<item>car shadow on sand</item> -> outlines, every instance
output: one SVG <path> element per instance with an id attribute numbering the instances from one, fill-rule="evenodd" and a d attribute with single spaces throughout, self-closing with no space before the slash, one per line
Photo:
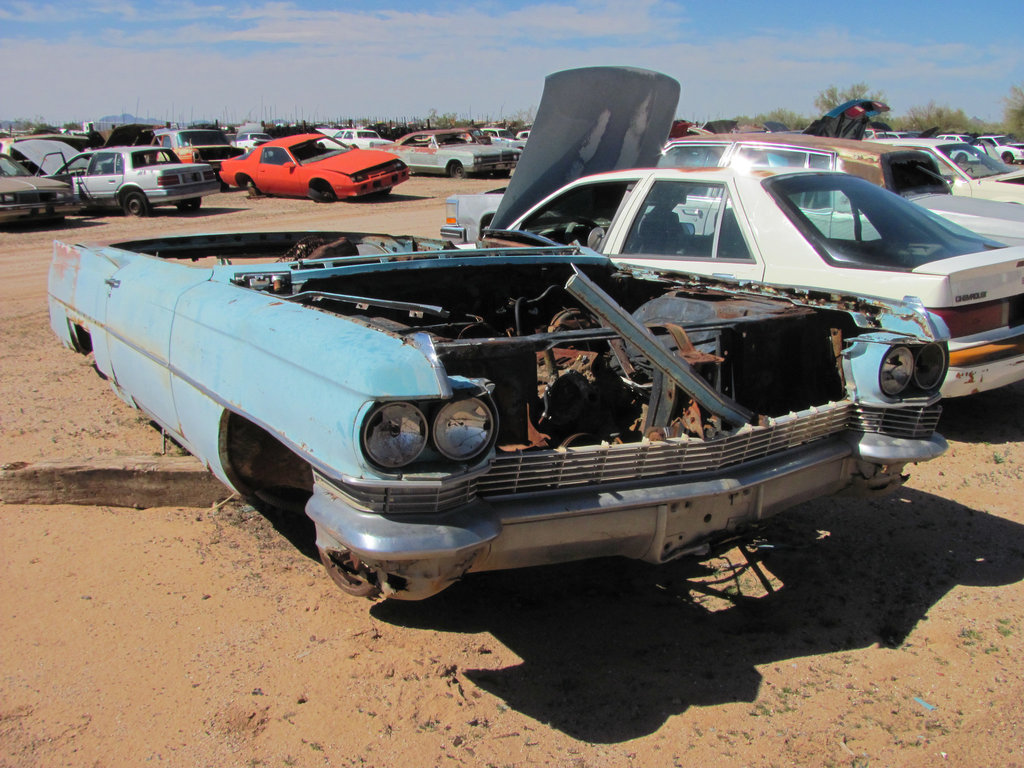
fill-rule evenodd
<path id="1" fill-rule="evenodd" d="M 964 442 L 999 444 L 1024 441 L 1024 381 L 1014 384 L 961 398 L 946 399 L 942 401 L 943 412 L 937 430 L 948 439 Z"/>
<path id="2" fill-rule="evenodd" d="M 747 567 L 739 549 L 705 562 L 683 561 L 659 567 L 619 559 L 473 575 L 424 603 L 385 601 L 370 609 L 376 618 L 403 627 L 458 633 L 488 632 L 523 660 L 518 665 L 492 669 L 461 669 L 462 674 L 515 709 L 573 737 L 595 743 L 617 743 L 653 733 L 671 716 L 693 707 L 757 700 L 762 678 L 757 667 L 814 654 L 826 654 L 876 646 L 897 648 L 936 603 L 955 585 L 995 587 L 1024 578 L 1024 526 L 915 490 L 906 489 L 877 500 L 834 498 L 806 504 L 772 521 L 764 530 L 763 570 L 783 583 L 772 592 L 751 590 L 740 576 Z"/>

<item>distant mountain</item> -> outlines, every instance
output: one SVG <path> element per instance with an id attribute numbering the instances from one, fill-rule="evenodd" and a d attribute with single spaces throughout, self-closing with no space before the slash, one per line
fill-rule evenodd
<path id="1" fill-rule="evenodd" d="M 104 116 L 92 121 L 97 130 L 102 130 L 119 125 L 130 124 L 163 125 L 165 121 L 154 118 L 146 118 L 138 117 L 128 113 L 123 113 L 119 115 L 112 115 Z"/>

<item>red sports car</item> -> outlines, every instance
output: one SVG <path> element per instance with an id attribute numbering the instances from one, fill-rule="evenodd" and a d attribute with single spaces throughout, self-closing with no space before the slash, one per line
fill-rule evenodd
<path id="1" fill-rule="evenodd" d="M 249 189 L 253 192 L 285 196 L 306 196 L 318 202 L 329 202 L 348 197 L 389 193 L 394 186 L 408 179 L 409 173 L 407 165 L 391 153 L 353 148 L 319 133 L 295 135 L 273 140 L 254 148 L 240 157 L 224 160 L 220 169 L 221 178 L 228 185 Z"/>

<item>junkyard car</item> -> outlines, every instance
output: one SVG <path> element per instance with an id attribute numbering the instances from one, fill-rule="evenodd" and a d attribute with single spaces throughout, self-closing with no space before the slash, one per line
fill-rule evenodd
<path id="1" fill-rule="evenodd" d="M 515 135 L 509 129 L 495 126 L 485 126 L 480 128 L 480 132 L 490 140 L 491 144 L 498 146 L 510 146 L 521 150 L 525 147 L 526 139 L 520 139 Z"/>
<path id="2" fill-rule="evenodd" d="M 439 174 L 454 178 L 462 178 L 468 174 L 508 174 L 516 165 L 521 151 L 514 148 L 477 143 L 474 136 L 465 129 L 441 129 L 415 132 L 402 137 L 386 149 L 401 158 L 413 173 Z"/>
<path id="3" fill-rule="evenodd" d="M 691 137 L 672 141 L 667 144 L 658 165 L 664 167 L 736 166 L 743 168 L 772 167 L 803 167 L 840 170 L 859 176 L 901 195 L 945 218 L 979 233 L 1015 245 L 1024 243 L 1024 228 L 1019 207 L 1001 204 L 1020 201 L 1024 171 L 1013 177 L 1001 177 L 999 185 L 985 182 L 985 194 L 975 194 L 973 200 L 965 199 L 965 188 L 950 190 L 945 169 L 939 156 L 929 151 L 931 139 L 889 139 L 872 142 L 802 135 L 768 136 L 761 134 L 736 134 L 731 136 Z"/>
<path id="4" fill-rule="evenodd" d="M 947 367 L 942 333 L 919 307 L 847 296 L 737 287 L 698 279 L 681 280 L 618 269 L 605 257 L 576 247 L 422 251 L 415 238 L 272 232 L 151 239 L 102 247 L 56 243 L 49 278 L 50 325 L 65 346 L 93 354 L 96 367 L 124 399 L 139 408 L 243 496 L 300 508 L 315 522 L 320 556 L 338 585 L 352 594 L 418 599 L 433 594 L 470 572 L 617 555 L 659 563 L 696 552 L 798 502 L 841 491 L 876 494 L 900 485 L 903 465 L 940 455 L 946 444 L 936 432 L 938 388 Z"/>
<path id="5" fill-rule="evenodd" d="M 317 129 L 322 133 L 345 144 L 362 149 L 372 149 L 384 147 L 392 143 L 381 137 L 375 130 L 364 128 L 348 128 L 339 130 L 327 129 Z"/>
<path id="6" fill-rule="evenodd" d="M 806 168 L 849 172 L 891 190 L 960 225 L 1011 245 L 1024 244 L 1024 211 L 1017 206 L 1005 205 L 1003 201 L 1015 200 L 1024 188 L 1017 183 L 1001 183 L 994 189 L 990 182 L 985 182 L 985 194 L 980 193 L 981 184 L 975 185 L 975 199 L 966 199 L 967 190 L 954 188 L 959 197 L 952 195 L 939 159 L 924 150 L 930 140 L 894 140 L 892 144 L 793 134 L 743 133 L 688 137 L 669 141 L 657 162 L 662 167 Z M 445 222 L 441 229 L 441 236 L 457 243 L 475 241 L 481 230 L 489 225 L 502 199 L 501 189 L 489 193 L 451 196 L 446 200 Z M 1024 180 L 1022 173 L 1004 178 L 1008 182 Z"/>
<path id="7" fill-rule="evenodd" d="M 943 396 L 967 395 L 1024 379 L 1024 246 L 1006 247 L 947 222 L 896 195 L 851 174 L 813 170 L 665 169 L 623 171 L 584 177 L 554 193 L 507 226 L 565 243 L 589 243 L 611 258 L 654 268 L 784 285 L 797 285 L 826 292 L 853 292 L 895 299 L 912 296 L 944 320 L 951 334 L 949 375 L 943 385 Z"/>
<path id="8" fill-rule="evenodd" d="M 241 155 L 245 150 L 231 145 L 221 129 L 214 128 L 188 128 L 186 129 L 162 129 L 155 132 L 154 144 L 173 150 L 181 162 L 190 163 L 206 163 L 218 171 L 223 160 Z"/>
<path id="9" fill-rule="evenodd" d="M 53 178 L 72 184 L 83 208 L 119 208 L 128 216 L 148 216 L 153 207 L 173 204 L 181 211 L 198 210 L 204 196 L 220 191 L 220 183 L 214 171 L 209 165 L 198 163 L 180 163 L 174 152 L 156 146 L 135 146 L 131 147 L 111 147 L 84 152 L 74 157 L 54 174 Z"/>
<path id="10" fill-rule="evenodd" d="M 1014 137 L 1005 135 L 989 135 L 977 137 L 976 144 L 991 156 L 1002 161 L 1007 164 L 1024 163 L 1024 143 Z"/>
<path id="11" fill-rule="evenodd" d="M 1024 203 L 1024 169 L 1016 168 L 992 157 L 976 146 L 962 142 L 950 142 L 937 139 L 896 139 L 885 142 L 894 146 L 927 152 L 936 159 L 940 172 L 954 195 L 1015 203 Z"/>
<path id="12" fill-rule="evenodd" d="M 54 180 L 33 176 L 22 166 L 7 155 L 0 154 L 0 224 L 15 222 L 55 220 L 77 211 L 79 206 L 73 191 L 69 184 Z"/>
<path id="13" fill-rule="evenodd" d="M 275 195 L 305 197 L 322 202 L 368 195 L 386 195 L 398 184 L 408 180 L 409 170 L 402 161 L 389 152 L 352 148 L 319 133 L 310 133 L 281 138 L 262 144 L 239 158 L 223 161 L 221 168 L 221 178 L 227 185 L 250 189 L 254 192 Z"/>
<path id="14" fill-rule="evenodd" d="M 232 142 L 234 146 L 245 150 L 249 150 L 255 147 L 272 140 L 271 136 L 264 132 L 250 131 L 238 132 Z"/>

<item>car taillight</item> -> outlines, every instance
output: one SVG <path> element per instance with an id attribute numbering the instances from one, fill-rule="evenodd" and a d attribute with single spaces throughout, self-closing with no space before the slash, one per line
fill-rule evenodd
<path id="1" fill-rule="evenodd" d="M 935 308 L 930 310 L 942 318 L 953 338 L 964 337 L 1010 325 L 1010 302 L 1006 300 L 996 300 L 977 304 L 954 307 Z"/>
<path id="2" fill-rule="evenodd" d="M 157 178 L 157 187 L 165 187 L 177 185 L 180 183 L 180 177 L 176 174 L 169 174 L 165 175 L 162 175 Z"/>

